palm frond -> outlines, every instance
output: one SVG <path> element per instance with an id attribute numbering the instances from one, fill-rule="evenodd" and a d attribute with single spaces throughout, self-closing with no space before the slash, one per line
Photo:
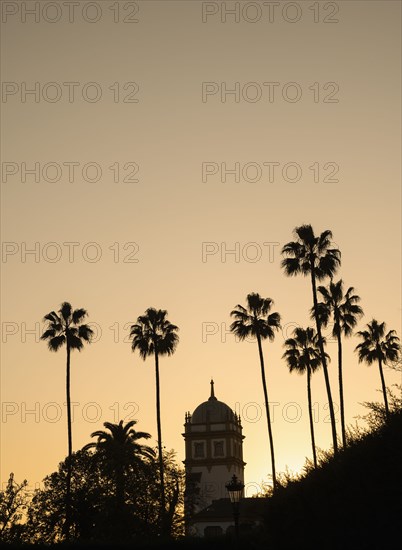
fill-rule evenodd
<path id="1" fill-rule="evenodd" d="M 54 338 L 56 335 L 56 330 L 52 328 L 48 329 L 41 335 L 41 340 L 46 340 L 50 338 Z"/>
<path id="2" fill-rule="evenodd" d="M 73 334 L 70 334 L 67 336 L 69 345 L 71 350 L 75 350 L 81 351 L 81 350 L 84 346 L 82 340 L 77 336 Z"/>
<path id="3" fill-rule="evenodd" d="M 80 325 L 78 329 L 78 337 L 81 338 L 87 342 L 90 343 L 92 339 L 94 333 L 90 326 L 86 324 L 82 325 Z"/>
<path id="4" fill-rule="evenodd" d="M 57 313 L 53 311 L 48 314 L 44 316 L 43 320 L 46 321 L 50 321 L 51 323 L 55 323 L 60 324 L 61 322 L 60 318 L 57 314 Z"/>
<path id="5" fill-rule="evenodd" d="M 299 239 L 301 241 L 305 244 L 311 248 L 313 248 L 315 244 L 316 240 L 312 226 L 309 224 L 304 224 L 294 229 L 294 233 Z"/>
<path id="6" fill-rule="evenodd" d="M 247 337 L 256 335 L 254 332 L 254 328 L 252 324 L 248 324 L 243 319 L 239 319 L 235 321 L 230 325 L 230 331 L 237 336 L 239 340 L 244 341 Z"/>
<path id="7" fill-rule="evenodd" d="M 324 230 L 319 236 L 317 240 L 317 249 L 318 253 L 322 254 L 324 252 L 328 250 L 331 245 L 332 238 L 333 236 L 332 231 L 328 230 Z"/>
<path id="8" fill-rule="evenodd" d="M 297 258 L 284 258 L 281 262 L 281 266 L 284 270 L 286 275 L 289 276 L 295 276 L 299 274 L 304 274 L 300 260 Z"/>
<path id="9" fill-rule="evenodd" d="M 79 309 L 74 310 L 72 314 L 72 322 L 77 325 L 78 324 L 87 316 L 87 311 L 84 309 L 83 308 L 79 308 Z"/>
<path id="10" fill-rule="evenodd" d="M 64 321 L 67 322 L 70 320 L 72 311 L 72 307 L 70 303 L 66 302 L 63 302 L 61 305 L 59 312 Z"/>
<path id="11" fill-rule="evenodd" d="M 274 328 L 278 330 L 279 329 L 281 328 L 281 317 L 279 313 L 277 312 L 275 312 L 269 315 L 268 314 L 267 322 L 269 326 Z"/>
<path id="12" fill-rule="evenodd" d="M 63 346 L 66 340 L 66 338 L 63 333 L 60 335 L 56 336 L 48 340 L 48 349 L 53 352 L 57 352 L 59 348 Z"/>

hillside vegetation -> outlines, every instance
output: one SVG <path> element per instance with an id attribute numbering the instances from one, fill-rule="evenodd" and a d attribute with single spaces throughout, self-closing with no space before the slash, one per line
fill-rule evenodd
<path id="1" fill-rule="evenodd" d="M 316 470 L 312 469 L 298 480 L 290 481 L 267 502 L 266 531 L 268 547 L 277 550 L 292 548 L 342 549 L 391 548 L 399 547 L 401 542 L 402 496 L 402 408 L 393 411 L 387 423 L 377 421 L 370 431 L 360 435 L 356 435 L 347 448 L 335 456 L 326 456 Z"/>

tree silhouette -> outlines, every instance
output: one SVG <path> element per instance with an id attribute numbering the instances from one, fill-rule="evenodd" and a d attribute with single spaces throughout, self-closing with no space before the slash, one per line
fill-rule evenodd
<path id="1" fill-rule="evenodd" d="M 74 467 L 72 474 L 71 489 L 72 512 L 71 517 L 71 537 L 84 547 L 97 545 L 115 547 L 120 541 L 125 548 L 129 542 L 134 547 L 151 545 L 152 539 L 160 541 L 160 492 L 159 465 L 157 457 L 157 448 L 153 449 L 155 457 L 135 457 L 131 464 L 132 455 L 128 452 L 124 481 L 125 491 L 123 514 L 116 505 L 116 477 L 113 464 L 102 448 L 94 451 L 82 449 L 73 453 Z M 65 519 L 65 506 L 63 494 L 65 489 L 67 470 L 66 460 L 58 464 L 58 470 L 45 477 L 40 489 L 35 490 L 26 512 L 22 532 L 15 533 L 20 538 L 14 541 L 40 545 L 48 547 L 60 543 Z M 176 461 L 174 451 L 164 451 L 164 467 L 167 515 L 172 536 L 177 537 L 183 535 L 183 512 L 184 468 Z M 106 434 L 112 435 L 106 428 Z M 137 466 L 136 459 L 141 460 Z"/>
<path id="2" fill-rule="evenodd" d="M 23 516 L 28 504 L 27 479 L 20 484 L 15 481 L 13 473 L 10 473 L 8 481 L 4 490 L 0 489 L 0 543 L 19 543 L 18 538 L 22 524 Z"/>
<path id="3" fill-rule="evenodd" d="M 296 372 L 300 374 L 307 374 L 307 391 L 310 429 L 313 454 L 314 467 L 317 468 L 317 461 L 312 410 L 311 387 L 311 375 L 320 367 L 322 363 L 320 350 L 318 344 L 317 334 L 311 326 L 304 329 L 297 326 L 293 332 L 293 338 L 286 339 L 284 345 L 287 348 L 283 356 L 287 363 L 290 372 Z"/>
<path id="4" fill-rule="evenodd" d="M 331 240 L 332 238 L 332 232 L 327 230 L 316 237 L 311 225 L 303 225 L 295 228 L 294 233 L 296 240 L 285 244 L 282 250 L 282 254 L 286 257 L 281 261 L 286 275 L 291 276 L 295 276 L 300 274 L 306 276 L 310 274 L 313 298 L 314 315 L 316 323 L 316 327 L 326 387 L 331 423 L 334 452 L 337 453 L 338 447 L 336 428 L 336 422 L 329 378 L 320 321 L 318 311 L 317 288 L 317 281 L 320 281 L 328 277 L 332 278 L 340 264 L 340 251 L 336 248 L 332 248 Z"/>
<path id="5" fill-rule="evenodd" d="M 80 351 L 84 348 L 84 342 L 90 342 L 93 334 L 93 332 L 89 325 L 81 323 L 87 315 L 87 311 L 81 308 L 73 311 L 72 306 L 67 302 L 63 302 L 58 312 L 53 311 L 46 315 L 43 320 L 47 323 L 47 327 L 40 339 L 47 341 L 49 350 L 56 353 L 62 346 L 66 345 L 67 362 L 66 367 L 66 390 L 67 412 L 68 436 L 68 469 L 66 483 L 66 511 L 65 534 L 68 540 L 70 523 L 71 491 L 72 457 L 72 432 L 71 409 L 70 384 L 70 357 L 72 349 Z"/>
<path id="6" fill-rule="evenodd" d="M 322 295 L 323 301 L 318 303 L 318 313 L 322 326 L 327 327 L 331 317 L 334 323 L 333 325 L 332 334 L 337 340 L 338 348 L 338 373 L 339 385 L 342 443 L 344 447 L 347 445 L 346 436 L 343 385 L 342 343 L 342 335 L 348 336 L 352 335 L 353 330 L 357 323 L 359 317 L 363 316 L 363 310 L 358 304 L 361 298 L 354 294 L 354 287 L 349 287 L 345 295 L 343 289 L 343 281 L 341 280 L 335 283 L 331 281 L 328 287 L 319 286 L 317 290 Z M 312 316 L 314 316 L 314 310 L 312 310 Z"/>
<path id="7" fill-rule="evenodd" d="M 133 427 L 138 422 L 135 420 L 131 420 L 124 426 L 122 419 L 117 425 L 106 421 L 103 425 L 109 431 L 99 430 L 92 433 L 90 437 L 98 437 L 97 442 L 88 443 L 83 449 L 84 451 L 93 448 L 108 462 L 114 471 L 116 504 L 119 511 L 123 510 L 125 501 L 125 473 L 128 468 L 141 469 L 144 465 L 143 459 L 152 458 L 156 455 L 151 447 L 138 443 L 139 439 L 148 439 L 152 436 L 146 432 L 137 432 Z"/>
<path id="8" fill-rule="evenodd" d="M 269 313 L 273 304 L 272 298 L 263 298 L 257 293 L 251 293 L 246 296 L 247 307 L 237 305 L 230 315 L 236 319 L 230 326 L 230 330 L 242 340 L 246 339 L 249 336 L 255 337 L 257 341 L 260 361 L 261 373 L 267 421 L 272 470 L 273 486 L 274 492 L 277 487 L 273 438 L 269 407 L 268 393 L 267 389 L 264 362 L 264 358 L 262 348 L 262 340 L 267 339 L 273 342 L 275 335 L 275 330 L 280 329 L 280 316 L 277 312 L 273 313 Z"/>
<path id="9" fill-rule="evenodd" d="M 373 318 L 372 321 L 366 325 L 366 330 L 357 332 L 357 334 L 363 341 L 354 348 L 358 353 L 359 362 L 365 362 L 369 365 L 377 361 L 379 367 L 386 417 L 388 420 L 390 415 L 387 394 L 387 390 L 384 377 L 383 369 L 383 365 L 386 365 L 388 361 L 397 361 L 400 355 L 400 347 L 399 340 L 394 329 L 386 333 L 386 326 L 385 322 L 380 323 Z"/>
<path id="10" fill-rule="evenodd" d="M 93 453 L 81 450 L 73 452 L 74 467 L 72 471 L 71 488 L 71 511 L 70 536 L 75 541 L 92 537 L 104 540 L 106 533 L 109 528 L 109 514 L 105 511 L 115 508 L 114 487 L 113 479 L 104 475 L 104 465 Z M 58 469 L 44 478 L 40 489 L 35 489 L 27 514 L 27 524 L 26 543 L 35 544 L 53 545 L 59 543 L 63 537 L 66 513 L 64 499 L 62 495 L 66 484 L 68 468 L 68 457 L 58 464 Z"/>
<path id="11" fill-rule="evenodd" d="M 162 439 L 160 395 L 159 366 L 159 356 L 164 355 L 170 356 L 175 352 L 179 339 L 177 333 L 178 327 L 170 323 L 167 318 L 167 311 L 153 308 L 148 308 L 144 315 L 137 317 L 137 323 L 131 326 L 130 336 L 132 337 L 132 351 L 138 350 L 141 358 L 144 360 L 149 356 L 154 355 L 155 359 L 156 393 L 156 408 L 158 440 L 158 452 L 161 486 L 161 521 L 162 533 L 166 532 L 165 512 L 166 514 L 165 501 L 164 466 L 163 462 Z"/>

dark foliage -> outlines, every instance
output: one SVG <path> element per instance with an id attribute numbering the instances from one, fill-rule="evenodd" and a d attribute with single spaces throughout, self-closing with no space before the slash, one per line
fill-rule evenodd
<path id="1" fill-rule="evenodd" d="M 126 463 L 124 471 L 124 492 L 123 497 L 124 507 L 116 506 L 116 487 L 115 472 L 103 459 L 103 453 L 98 452 L 94 453 L 84 449 L 74 453 L 75 467 L 73 471 L 71 490 L 72 503 L 71 516 L 71 539 L 80 543 L 97 541 L 119 543 L 127 541 L 138 542 L 148 539 L 156 539 L 159 533 L 159 509 L 160 485 L 158 461 L 154 458 L 155 452 L 149 453 L 140 469 L 136 463 Z M 36 491 L 29 507 L 27 521 L 24 527 L 23 540 L 27 542 L 54 544 L 63 540 L 63 526 L 65 519 L 65 509 L 63 497 L 63 490 L 67 473 L 66 460 L 59 465 L 59 470 L 44 478 L 44 489 Z M 182 516 L 184 485 L 184 472 L 176 463 L 173 452 L 164 452 L 166 479 L 167 516 L 171 535 L 180 535 L 183 531 L 183 521 Z"/>
<path id="2" fill-rule="evenodd" d="M 8 482 L 4 490 L 0 490 L 0 542 L 11 542 L 20 540 L 22 526 L 21 521 L 24 512 L 27 507 L 29 499 L 27 493 L 27 481 L 25 480 L 20 484 L 15 481 L 13 473 L 10 473 Z"/>
<path id="3" fill-rule="evenodd" d="M 350 440 L 349 446 L 336 456 L 327 457 L 316 470 L 312 470 L 301 479 L 296 481 L 291 481 L 271 498 L 267 499 L 266 528 L 267 547 L 277 550 L 296 548 L 313 548 L 331 550 L 358 549 L 360 550 L 396 547 L 394 543 L 400 544 L 400 521 L 402 506 L 402 482 L 401 475 L 402 453 L 402 409 L 391 413 L 388 424 L 383 423 L 374 430 L 364 435 Z"/>

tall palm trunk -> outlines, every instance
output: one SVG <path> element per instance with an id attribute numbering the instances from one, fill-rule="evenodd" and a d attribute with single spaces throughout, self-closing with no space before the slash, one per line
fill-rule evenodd
<path id="1" fill-rule="evenodd" d="M 261 339 L 260 335 L 257 331 L 257 338 L 259 353 L 261 369 L 261 373 L 264 395 L 266 412 L 269 438 L 272 469 L 273 485 L 273 490 L 275 491 L 277 487 L 275 464 L 274 451 L 272 431 L 270 415 L 268 396 L 267 388 L 266 383 L 264 363 L 264 359 L 262 350 Z"/>
<path id="2" fill-rule="evenodd" d="M 309 417 L 311 437 L 312 446 L 313 454 L 314 467 L 317 468 L 317 461 L 315 441 L 314 429 L 312 409 L 311 386 L 311 370 L 308 366 L 307 375 L 307 387 L 308 401 Z"/>
<path id="3" fill-rule="evenodd" d="M 316 283 L 314 265 L 313 261 L 310 262 L 311 268 L 311 279 L 313 296 L 314 310 L 314 315 L 315 319 L 319 345 L 325 381 L 331 422 L 333 445 L 335 455 L 338 451 L 338 447 L 336 429 L 336 425 L 334 409 L 327 366 L 320 323 L 318 316 L 318 305 Z"/>
<path id="4" fill-rule="evenodd" d="M 344 404 L 343 381 L 343 375 L 342 352 L 342 346 L 341 333 L 340 328 L 337 335 L 338 349 L 338 374 L 339 384 L 340 406 L 341 427 L 342 437 L 342 444 L 345 449 L 347 444 L 346 437 L 345 421 Z M 339 327 L 339 321 L 338 324 Z"/>
<path id="5" fill-rule="evenodd" d="M 378 358 L 379 364 L 379 368 L 381 380 L 382 388 L 384 399 L 385 409 L 387 421 L 389 418 L 389 408 L 387 395 L 387 391 L 385 383 L 384 375 L 383 370 L 381 357 L 379 354 L 379 360 Z"/>
<path id="6" fill-rule="evenodd" d="M 166 530 L 165 517 L 166 513 L 165 506 L 165 497 L 164 474 L 163 456 L 162 445 L 161 420 L 160 401 L 160 392 L 159 369 L 159 363 L 158 354 L 155 350 L 155 363 L 156 385 L 156 397 L 157 419 L 158 444 L 159 464 L 160 475 L 161 491 L 161 526 L 163 534 L 166 534 Z"/>
<path id="7" fill-rule="evenodd" d="M 67 469 L 66 492 L 66 518 L 64 527 L 66 538 L 68 541 L 70 536 L 71 514 L 71 488 L 72 466 L 72 433 L 71 410 L 70 381 L 70 345 L 68 341 L 68 335 L 66 344 L 67 356 L 66 379 L 66 391 L 67 413 L 68 435 L 68 448 Z"/>

